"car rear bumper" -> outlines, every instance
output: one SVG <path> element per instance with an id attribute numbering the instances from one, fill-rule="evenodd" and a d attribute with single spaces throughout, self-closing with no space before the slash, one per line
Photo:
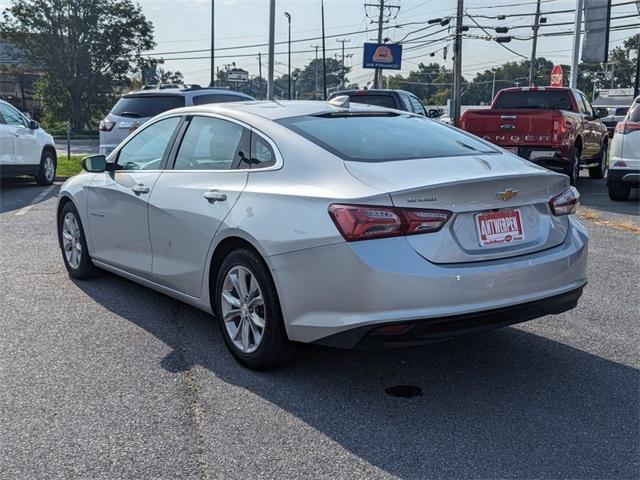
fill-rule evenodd
<path id="1" fill-rule="evenodd" d="M 567 237 L 561 245 L 534 253 L 505 259 L 453 264 L 434 264 L 421 257 L 403 237 L 331 245 L 268 257 L 279 295 L 286 328 L 290 339 L 297 341 L 322 343 L 322 339 L 351 330 L 391 324 L 441 319 L 452 321 L 461 316 L 488 312 L 552 298 L 579 289 L 585 285 L 588 242 L 586 231 L 578 219 L 571 215 Z M 516 321 L 524 321 L 542 314 Z"/>
<path id="2" fill-rule="evenodd" d="M 640 169 L 609 169 L 607 176 L 607 185 L 610 185 L 614 183 L 621 183 L 630 185 L 634 187 L 640 187 Z"/>
<path id="3" fill-rule="evenodd" d="M 521 147 L 517 147 L 517 155 L 539 165 L 552 170 L 562 172 L 569 161 L 568 157 L 561 149 L 553 147 L 535 147 L 523 146 Z"/>
<path id="4" fill-rule="evenodd" d="M 381 347 L 388 348 L 412 346 L 440 341 L 457 336 L 505 327 L 551 314 L 557 314 L 570 310 L 575 307 L 582 294 L 583 286 L 573 290 L 544 299 L 506 307 L 478 312 L 408 322 L 404 324 L 392 323 L 384 325 L 370 325 L 348 330 L 317 340 L 316 344 L 340 348 L 358 348 L 365 349 Z"/>

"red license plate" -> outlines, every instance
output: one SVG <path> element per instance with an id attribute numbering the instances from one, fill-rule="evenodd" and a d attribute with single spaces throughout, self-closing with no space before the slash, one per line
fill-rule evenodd
<path id="1" fill-rule="evenodd" d="M 477 233 L 480 246 L 493 246 L 512 243 L 524 240 L 524 233 L 519 210 L 502 210 L 478 214 L 475 217 Z"/>

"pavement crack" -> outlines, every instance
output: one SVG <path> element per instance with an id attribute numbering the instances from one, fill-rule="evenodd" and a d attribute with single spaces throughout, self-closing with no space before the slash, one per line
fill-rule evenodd
<path id="1" fill-rule="evenodd" d="M 189 358 L 185 346 L 185 339 L 184 328 L 180 320 L 180 314 L 183 310 L 181 304 L 177 304 L 173 316 L 175 322 L 177 333 L 177 342 L 174 348 L 176 358 L 179 364 L 179 369 L 182 373 L 182 379 L 185 385 L 190 402 L 189 409 L 190 409 L 189 416 L 192 423 L 194 433 L 196 448 L 196 459 L 201 471 L 200 480 L 211 480 L 211 470 L 205 446 L 204 423 L 204 408 L 200 393 L 200 387 L 197 370 L 195 368 L 193 363 Z"/>

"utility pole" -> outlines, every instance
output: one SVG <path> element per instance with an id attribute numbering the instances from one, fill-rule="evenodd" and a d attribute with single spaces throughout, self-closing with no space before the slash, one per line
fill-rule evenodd
<path id="1" fill-rule="evenodd" d="M 453 94 L 453 115 L 449 114 L 454 126 L 458 126 L 459 122 L 461 107 L 462 74 L 461 70 L 462 66 L 462 27 L 464 9 L 463 0 L 457 0 L 456 28 L 454 46 L 454 71 Z"/>
<path id="2" fill-rule="evenodd" d="M 291 67 L 291 15 L 287 12 L 283 12 L 288 21 L 288 100 L 292 99 L 292 90 Z"/>
<path id="3" fill-rule="evenodd" d="M 314 74 L 315 78 L 314 95 L 314 100 L 316 97 L 317 93 L 319 89 L 318 70 L 318 50 L 320 46 L 318 45 L 311 45 L 311 47 L 315 49 L 315 53 Z"/>
<path id="4" fill-rule="evenodd" d="M 210 71 L 211 76 L 210 81 L 210 86 L 215 86 L 215 28 L 215 24 L 214 20 L 215 16 L 214 14 L 215 10 L 215 0 L 212 0 L 211 5 L 211 48 Z"/>
<path id="5" fill-rule="evenodd" d="M 570 79 L 570 88 L 577 88 L 577 87 L 579 56 L 582 24 L 583 4 L 583 0 L 576 0 L 576 12 L 574 26 L 573 48 Z"/>
<path id="6" fill-rule="evenodd" d="M 262 63 L 261 52 L 259 52 L 258 55 L 259 70 L 258 85 L 259 91 L 259 95 L 262 100 L 263 95 L 262 90 Z"/>
<path id="7" fill-rule="evenodd" d="M 273 100 L 274 94 L 274 55 L 275 33 L 275 0 L 270 0 L 269 25 L 269 43 L 268 50 L 269 54 L 268 63 L 267 100 Z"/>
<path id="8" fill-rule="evenodd" d="M 342 45 L 341 66 L 342 64 L 341 80 L 341 84 L 342 88 L 344 88 L 345 82 L 346 68 L 345 63 L 345 43 L 350 43 L 351 39 L 337 39 L 337 42 L 341 43 Z"/>
<path id="9" fill-rule="evenodd" d="M 379 0 L 379 4 L 369 3 L 364 3 L 365 7 L 374 7 L 379 9 L 377 22 L 372 20 L 371 23 L 377 23 L 378 27 L 378 32 L 377 41 L 378 45 L 383 43 L 383 36 L 384 24 L 386 23 L 385 16 L 385 11 L 390 11 L 394 9 L 400 10 L 400 6 L 396 5 L 389 5 L 384 2 L 387 0 Z M 375 69 L 374 80 L 374 88 L 382 88 L 382 69 L 377 68 L 379 69 Z"/>
<path id="10" fill-rule="evenodd" d="M 535 17 L 533 29 L 533 40 L 531 57 L 530 61 L 529 82 L 529 86 L 534 86 L 535 71 L 536 65 L 536 55 L 538 35 L 540 15 L 541 0 L 537 0 L 536 12 Z"/>
<path id="11" fill-rule="evenodd" d="M 322 33 L 322 54 L 323 76 L 323 98 L 326 102 L 327 98 L 327 86 L 326 63 L 326 56 L 325 27 L 324 4 L 323 0 L 321 2 Z"/>

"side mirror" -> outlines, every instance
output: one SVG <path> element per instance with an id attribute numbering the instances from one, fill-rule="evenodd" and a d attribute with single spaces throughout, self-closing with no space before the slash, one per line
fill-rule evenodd
<path id="1" fill-rule="evenodd" d="M 608 109 L 604 108 L 596 108 L 595 111 L 595 117 L 598 118 L 603 118 L 609 116 L 609 112 Z"/>
<path id="2" fill-rule="evenodd" d="M 427 113 L 427 117 L 432 118 L 438 118 L 440 115 L 439 111 L 436 109 L 429 109 Z"/>
<path id="3" fill-rule="evenodd" d="M 94 155 L 83 158 L 81 162 L 82 168 L 86 171 L 92 173 L 98 173 L 103 172 L 107 170 L 107 166 L 106 157 L 103 155 Z"/>
<path id="4" fill-rule="evenodd" d="M 34 120 L 30 120 L 29 123 L 29 128 L 32 130 L 38 130 L 40 127 L 40 123 Z"/>

